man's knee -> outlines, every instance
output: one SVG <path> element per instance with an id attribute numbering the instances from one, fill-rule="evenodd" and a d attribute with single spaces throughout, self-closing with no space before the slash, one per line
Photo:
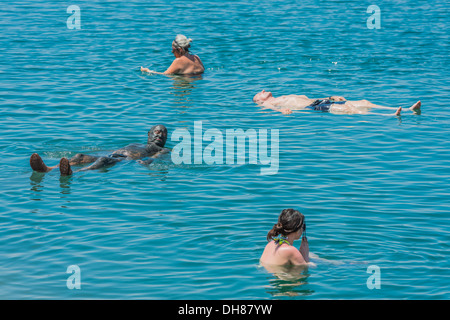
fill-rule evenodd
<path id="1" fill-rule="evenodd" d="M 95 162 L 98 158 L 97 156 L 92 156 L 84 154 L 79 153 L 70 159 L 70 163 L 71 165 L 78 164 L 83 164 Z"/>
<path id="2" fill-rule="evenodd" d="M 76 164 L 82 163 L 82 161 L 84 157 L 84 155 L 80 153 L 77 154 L 71 158 L 70 159 L 70 163 L 71 165 Z"/>
<path id="3" fill-rule="evenodd" d="M 71 158 L 73 159 L 78 159 L 83 157 L 84 155 L 80 153 L 76 154 L 76 155 Z"/>
<path id="4" fill-rule="evenodd" d="M 97 159 L 95 163 L 100 166 L 106 166 L 114 164 L 119 161 L 117 159 L 109 157 L 99 157 L 101 158 Z"/>

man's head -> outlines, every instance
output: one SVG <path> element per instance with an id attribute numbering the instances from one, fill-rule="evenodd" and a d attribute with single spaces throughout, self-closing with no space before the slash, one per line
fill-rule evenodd
<path id="1" fill-rule="evenodd" d="M 155 125 L 149 130 L 148 135 L 148 144 L 153 143 L 160 147 L 164 147 L 165 144 L 167 139 L 167 128 L 163 125 Z"/>
<path id="2" fill-rule="evenodd" d="M 254 96 L 253 101 L 256 103 L 262 103 L 269 99 L 269 98 L 273 97 L 271 92 L 267 92 L 264 90 L 262 90 L 262 91 L 258 93 Z"/>

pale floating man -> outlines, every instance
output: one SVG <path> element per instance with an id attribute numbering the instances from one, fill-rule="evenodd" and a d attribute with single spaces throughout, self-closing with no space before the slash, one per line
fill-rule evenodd
<path id="1" fill-rule="evenodd" d="M 349 101 L 340 96 L 331 96 L 327 98 L 315 99 L 311 99 L 304 95 L 286 95 L 278 97 L 274 97 L 271 92 L 263 90 L 254 96 L 253 101 L 265 109 L 270 109 L 281 112 L 284 114 L 291 114 L 293 110 L 313 110 L 333 113 L 338 114 L 370 114 L 369 109 L 376 109 L 395 110 L 395 113 L 387 114 L 397 116 L 401 115 L 402 107 L 395 108 L 378 105 L 372 103 L 367 100 Z M 421 114 L 421 102 L 418 101 L 408 109 L 415 114 Z"/>

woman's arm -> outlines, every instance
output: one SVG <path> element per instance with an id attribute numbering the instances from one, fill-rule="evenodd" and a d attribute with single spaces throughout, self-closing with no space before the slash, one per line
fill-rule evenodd
<path id="1" fill-rule="evenodd" d="M 307 265 L 309 260 L 307 261 L 300 252 L 300 251 L 295 248 L 296 247 L 291 247 L 291 254 L 289 258 L 290 263 L 294 265 Z"/>
<path id="2" fill-rule="evenodd" d="M 175 74 L 179 73 L 182 68 L 181 67 L 181 63 L 179 59 L 178 58 L 174 60 L 171 65 L 163 74 Z"/>
<path id="3" fill-rule="evenodd" d="M 152 70 L 151 70 L 147 68 L 145 68 L 141 66 L 141 72 L 145 72 L 159 74 L 165 74 L 160 72 L 159 72 Z"/>
<path id="4" fill-rule="evenodd" d="M 305 235 L 302 239 L 301 245 L 300 246 L 299 251 L 302 256 L 304 260 L 304 261 L 309 262 L 309 245 L 306 237 Z"/>
<path id="5" fill-rule="evenodd" d="M 177 74 L 181 70 L 180 61 L 177 59 L 175 59 L 172 63 L 170 67 L 164 72 L 163 73 L 151 70 L 147 68 L 145 68 L 141 66 L 141 72 L 145 72 L 159 74 Z"/>

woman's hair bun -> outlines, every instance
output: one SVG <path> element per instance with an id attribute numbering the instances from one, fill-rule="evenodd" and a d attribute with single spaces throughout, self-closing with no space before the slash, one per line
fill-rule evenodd
<path id="1" fill-rule="evenodd" d="M 178 35 L 177 35 L 173 43 L 176 48 L 181 48 L 186 49 L 190 47 L 190 42 L 194 41 L 190 38 L 188 38 L 185 36 L 180 34 Z"/>

